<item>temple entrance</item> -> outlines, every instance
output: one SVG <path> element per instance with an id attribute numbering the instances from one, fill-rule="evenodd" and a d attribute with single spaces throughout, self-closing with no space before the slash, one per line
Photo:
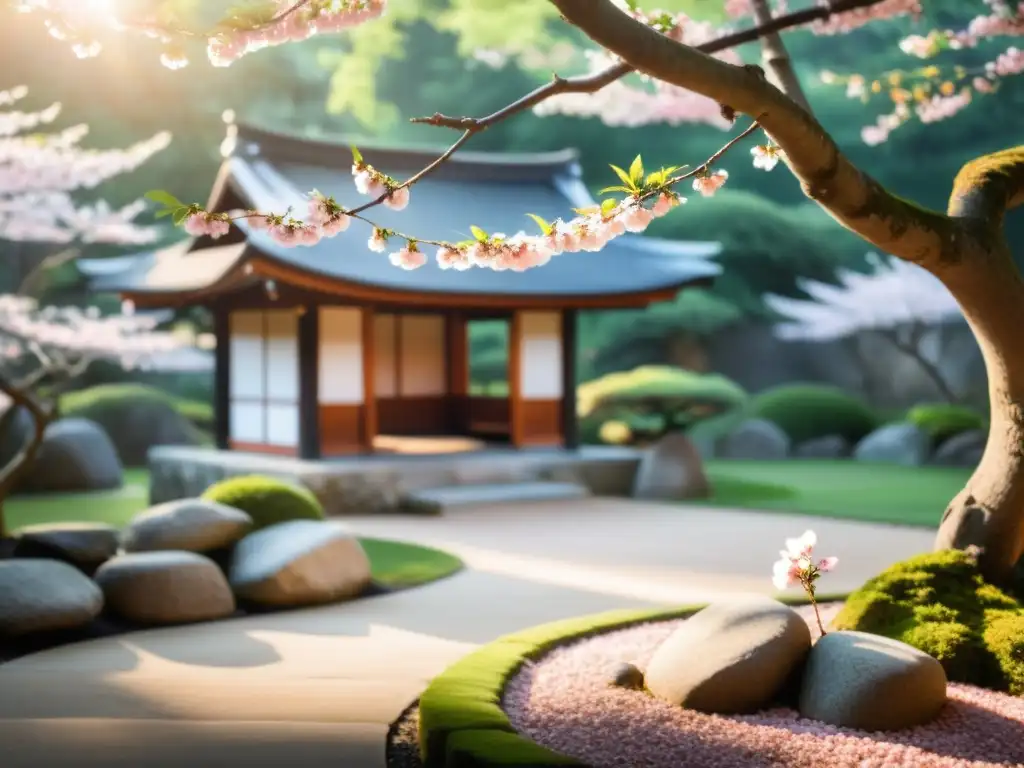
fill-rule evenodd
<path id="1" fill-rule="evenodd" d="M 511 319 L 506 316 L 469 319 L 465 324 L 466 335 L 467 375 L 464 420 L 461 425 L 463 432 L 469 436 L 496 442 L 508 442 L 511 437 L 510 341 L 511 337 Z"/>

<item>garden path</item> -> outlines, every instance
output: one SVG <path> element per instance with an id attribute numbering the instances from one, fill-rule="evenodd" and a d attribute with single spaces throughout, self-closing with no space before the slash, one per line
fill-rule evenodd
<path id="1" fill-rule="evenodd" d="M 217 766 L 224 765 L 383 768 L 386 727 L 437 673 L 477 645 L 527 626 L 591 612 L 712 600 L 749 592 L 771 593 L 770 569 L 784 538 L 812 527 L 819 535 L 822 553 L 838 555 L 841 566 L 820 585 L 824 591 L 850 589 L 889 563 L 930 548 L 930 531 L 783 515 L 603 499 L 460 509 L 440 518 L 356 518 L 351 523 L 359 533 L 441 546 L 465 558 L 468 569 L 452 577 L 420 588 L 336 606 L 136 633 L 55 649 L 0 666 L 0 733 L 4 768 L 28 766 Z"/>

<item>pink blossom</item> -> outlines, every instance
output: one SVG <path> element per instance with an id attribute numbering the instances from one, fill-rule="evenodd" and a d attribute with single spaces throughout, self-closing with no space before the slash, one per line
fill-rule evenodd
<path id="1" fill-rule="evenodd" d="M 693 189 L 705 197 L 711 197 L 722 187 L 728 178 L 728 172 L 724 170 L 718 170 L 706 175 L 698 175 L 693 182 Z"/>
<path id="2" fill-rule="evenodd" d="M 414 246 L 408 246 L 398 251 L 390 254 L 389 259 L 392 265 L 399 267 L 406 270 L 411 270 L 418 269 L 427 263 L 427 256 Z"/>
<path id="3" fill-rule="evenodd" d="M 408 187 L 405 186 L 394 189 L 385 199 L 383 203 L 386 207 L 396 211 L 402 211 L 408 206 L 410 199 L 410 192 Z"/>
<path id="4" fill-rule="evenodd" d="M 387 248 L 387 239 L 380 229 L 374 228 L 374 230 L 368 241 L 368 246 L 369 250 L 379 253 L 385 252 Z"/>
<path id="5" fill-rule="evenodd" d="M 652 209 L 652 214 L 656 217 L 660 218 L 670 212 L 676 206 L 686 202 L 686 198 L 681 198 L 673 194 L 665 193 L 661 193 L 658 197 Z"/>
<path id="6" fill-rule="evenodd" d="M 753 157 L 753 167 L 768 171 L 773 170 L 779 162 L 781 155 L 781 150 L 773 145 L 757 145 L 750 150 Z"/>

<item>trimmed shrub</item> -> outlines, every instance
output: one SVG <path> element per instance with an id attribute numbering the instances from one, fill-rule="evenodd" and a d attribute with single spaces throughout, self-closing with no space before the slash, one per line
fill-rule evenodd
<path id="1" fill-rule="evenodd" d="M 145 385 L 131 383 L 102 385 L 65 394 L 59 401 L 60 416 L 68 418 L 84 418 L 99 424 L 110 437 L 123 464 L 129 467 L 146 466 L 149 447 L 163 445 L 197 445 L 203 442 L 204 436 L 200 429 L 182 413 L 177 400 L 161 390 Z M 196 404 L 194 411 L 200 411 L 203 404 Z M 212 423 L 212 407 L 209 418 Z"/>
<path id="2" fill-rule="evenodd" d="M 892 566 L 868 581 L 848 598 L 835 623 L 837 629 L 862 631 L 887 636 L 912 645 L 941 661 L 949 680 L 1024 695 L 1024 605 L 1013 596 L 983 581 L 974 559 L 962 551 L 943 551 L 920 555 Z"/>
<path id="3" fill-rule="evenodd" d="M 926 404 L 915 406 L 907 412 L 904 420 L 915 425 L 929 433 L 934 445 L 940 444 L 949 438 L 966 431 L 977 430 L 987 431 L 987 421 L 985 417 L 970 408 L 949 404 L 941 403 L 939 404 Z"/>
<path id="4" fill-rule="evenodd" d="M 868 405 L 858 398 L 836 387 L 812 384 L 782 385 L 754 395 L 751 405 L 752 416 L 770 421 L 779 426 L 795 444 L 826 436 L 837 435 L 854 445 L 878 426 L 877 419 Z"/>
<path id="5" fill-rule="evenodd" d="M 687 430 L 694 425 L 715 417 L 742 409 L 747 399 L 746 391 L 726 377 L 714 374 L 702 374 L 669 366 L 642 366 L 630 371 L 611 373 L 577 387 L 577 397 L 581 442 L 594 444 L 605 442 L 601 434 L 602 426 L 607 422 L 622 422 L 631 429 L 648 436 L 663 432 Z"/>
<path id="6" fill-rule="evenodd" d="M 314 494 L 309 490 L 272 477 L 257 475 L 249 475 L 230 478 L 215 484 L 205 491 L 202 498 L 239 509 L 249 514 L 254 523 L 253 531 L 279 523 L 299 519 L 323 520 L 325 516 L 322 506 Z"/>

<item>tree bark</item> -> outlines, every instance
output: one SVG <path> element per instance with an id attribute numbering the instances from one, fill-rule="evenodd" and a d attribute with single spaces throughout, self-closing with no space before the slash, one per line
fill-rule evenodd
<path id="1" fill-rule="evenodd" d="M 1024 323 L 1024 282 L 1013 261 L 1001 229 L 1006 211 L 1024 203 L 1024 146 L 1000 152 L 967 163 L 955 180 L 947 213 L 927 209 L 894 195 L 848 160 L 814 116 L 751 68 L 733 66 L 669 38 L 627 15 L 609 0 L 550 0 L 566 19 L 633 68 L 665 82 L 699 93 L 754 119 L 779 146 L 788 167 L 800 181 L 805 194 L 840 223 L 882 251 L 917 264 L 935 274 L 953 294 L 978 341 L 988 373 L 992 423 L 980 466 L 944 513 L 936 541 L 936 548 L 979 546 L 981 572 L 991 581 L 1006 582 L 1024 551 L 1024 351 L 1019 343 Z"/>
<path id="2" fill-rule="evenodd" d="M 785 46 L 778 32 L 771 32 L 761 37 L 762 63 L 770 82 L 807 111 L 811 113 L 811 108 L 797 76 Z M 768 25 L 772 20 L 772 14 L 768 0 L 751 0 L 751 6 L 755 22 L 759 26 Z"/>

